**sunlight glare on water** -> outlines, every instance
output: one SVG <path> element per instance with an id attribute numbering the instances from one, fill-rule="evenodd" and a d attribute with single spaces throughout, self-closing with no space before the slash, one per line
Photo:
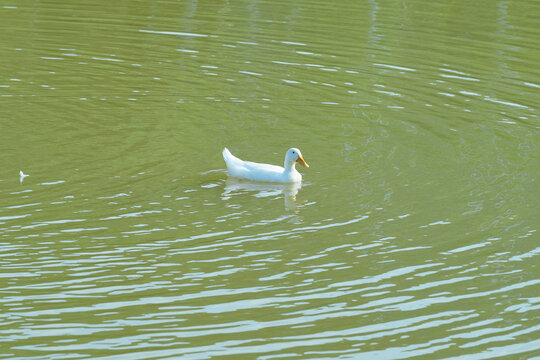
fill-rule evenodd
<path id="1" fill-rule="evenodd" d="M 261 359 L 531 359 L 540 357 L 538 254 L 539 102 L 540 75 L 537 64 L 540 53 L 537 2 L 320 2 L 102 2 L 32 2 L 25 0 L 0 5 L 0 26 L 3 36 L 0 61 L 1 154 L 0 185 L 0 359 L 206 359 L 210 358 Z M 220 151 L 226 146 L 241 159 L 281 165 L 287 148 L 298 146 L 311 168 L 301 168 L 303 184 L 266 184 L 228 178 Z"/>

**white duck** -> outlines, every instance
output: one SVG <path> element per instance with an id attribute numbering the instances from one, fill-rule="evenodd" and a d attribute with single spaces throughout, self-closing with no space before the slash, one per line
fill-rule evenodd
<path id="1" fill-rule="evenodd" d="M 233 177 L 246 179 L 254 181 L 288 183 L 294 183 L 301 182 L 302 176 L 295 168 L 296 161 L 305 167 L 310 167 L 304 160 L 299 149 L 293 148 L 289 149 L 286 154 L 284 163 L 284 167 L 266 164 L 244 161 L 232 155 L 228 149 L 224 148 L 223 153 L 223 157 L 227 166 L 229 176 Z"/>

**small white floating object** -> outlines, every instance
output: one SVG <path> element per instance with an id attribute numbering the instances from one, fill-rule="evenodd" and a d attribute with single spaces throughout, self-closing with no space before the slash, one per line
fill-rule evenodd
<path id="1" fill-rule="evenodd" d="M 229 176 L 237 178 L 246 179 L 254 181 L 285 183 L 296 183 L 302 181 L 302 176 L 295 167 L 296 161 L 306 168 L 310 166 L 304 160 L 300 151 L 296 148 L 292 148 L 287 151 L 284 162 L 284 167 L 274 165 L 257 163 L 248 161 L 244 161 L 236 157 L 226 148 L 223 149 L 223 157 L 227 166 Z"/>
<path id="2" fill-rule="evenodd" d="M 25 178 L 29 176 L 30 175 L 24 174 L 22 170 L 21 169 L 19 174 L 20 176 L 20 181 L 21 185 L 22 183 Z"/>

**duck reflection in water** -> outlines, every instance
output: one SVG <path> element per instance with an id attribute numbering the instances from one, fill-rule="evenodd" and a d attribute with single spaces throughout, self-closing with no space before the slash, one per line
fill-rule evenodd
<path id="1" fill-rule="evenodd" d="M 253 196 L 260 197 L 275 197 L 284 194 L 285 208 L 288 211 L 293 211 L 297 209 L 296 196 L 301 187 L 301 183 L 262 183 L 234 178 L 228 178 L 226 184 L 224 191 L 222 195 L 222 199 L 226 200 L 236 193 L 255 192 L 257 193 Z"/>

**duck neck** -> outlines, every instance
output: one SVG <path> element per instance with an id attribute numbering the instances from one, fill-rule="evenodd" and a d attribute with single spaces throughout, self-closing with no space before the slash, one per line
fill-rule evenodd
<path id="1" fill-rule="evenodd" d="M 295 167 L 295 162 L 293 161 L 289 161 L 285 160 L 284 165 L 285 172 L 288 173 L 294 172 L 296 170 Z"/>

